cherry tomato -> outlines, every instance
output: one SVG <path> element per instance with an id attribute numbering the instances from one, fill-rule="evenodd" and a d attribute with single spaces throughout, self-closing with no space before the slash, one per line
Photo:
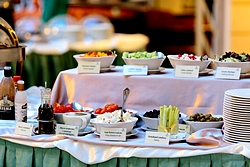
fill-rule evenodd
<path id="1" fill-rule="evenodd" d="M 74 109 L 70 106 L 72 105 L 68 103 L 68 104 L 65 105 L 65 109 L 68 110 L 72 110 Z"/>
<path id="2" fill-rule="evenodd" d="M 98 108 L 93 112 L 96 114 L 100 114 L 100 113 L 102 109 L 103 108 Z"/>

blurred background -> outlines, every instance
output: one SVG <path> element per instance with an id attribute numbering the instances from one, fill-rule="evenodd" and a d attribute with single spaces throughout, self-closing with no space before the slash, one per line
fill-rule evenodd
<path id="1" fill-rule="evenodd" d="M 248 20 L 250 4 L 250 0 L 140 0 L 5 0 L 1 0 L 2 8 L 6 14 L 0 12 L 1 16 L 15 29 L 20 42 L 26 45 L 27 58 L 24 65 L 24 78 L 33 77 L 33 81 L 27 79 L 27 86 L 35 85 L 39 86 L 46 80 L 50 78 L 49 85 L 51 88 L 56 77 L 61 70 L 72 68 L 77 66 L 75 60 L 70 60 L 74 54 L 90 51 L 115 50 L 120 54 L 124 51 L 158 51 L 162 52 L 166 55 L 171 54 L 193 53 L 199 55 L 207 55 L 213 58 L 215 54 L 223 54 L 227 51 L 244 52 L 250 52 L 248 45 L 250 38 L 250 25 Z M 42 62 L 52 64 L 53 67 L 44 70 L 45 67 L 38 65 Z M 162 67 L 172 67 L 166 59 Z M 39 70 L 31 70 L 35 66 L 43 69 L 43 73 Z M 121 60 L 117 59 L 114 65 L 122 65 Z M 64 59 L 57 57 L 63 55 Z"/>

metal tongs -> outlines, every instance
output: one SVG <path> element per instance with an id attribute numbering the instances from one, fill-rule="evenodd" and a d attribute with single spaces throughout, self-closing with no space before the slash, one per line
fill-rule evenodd
<path id="1" fill-rule="evenodd" d="M 122 105 L 120 118 L 120 122 L 124 122 L 123 115 L 124 112 L 126 112 L 126 109 L 125 111 L 124 106 L 130 92 L 130 89 L 129 88 L 125 88 L 123 91 L 123 101 Z"/>

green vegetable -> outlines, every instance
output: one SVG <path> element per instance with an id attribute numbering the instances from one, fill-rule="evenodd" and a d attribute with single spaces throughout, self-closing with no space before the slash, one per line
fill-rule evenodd
<path id="1" fill-rule="evenodd" d="M 139 59 L 147 59 L 154 58 L 158 58 L 157 53 L 156 51 L 152 52 L 142 51 L 144 52 L 133 52 L 131 53 L 127 52 L 123 52 L 122 57 L 124 58 Z"/>

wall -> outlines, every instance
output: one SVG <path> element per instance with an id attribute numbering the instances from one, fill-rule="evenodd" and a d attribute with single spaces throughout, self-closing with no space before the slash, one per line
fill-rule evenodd
<path id="1" fill-rule="evenodd" d="M 231 51 L 234 51 L 239 53 L 243 52 L 250 53 L 250 45 L 249 47 L 250 41 L 250 18 L 249 20 L 250 14 L 250 0 L 231 0 L 231 24 L 228 26 L 231 26 L 231 43 L 230 47 Z"/>

